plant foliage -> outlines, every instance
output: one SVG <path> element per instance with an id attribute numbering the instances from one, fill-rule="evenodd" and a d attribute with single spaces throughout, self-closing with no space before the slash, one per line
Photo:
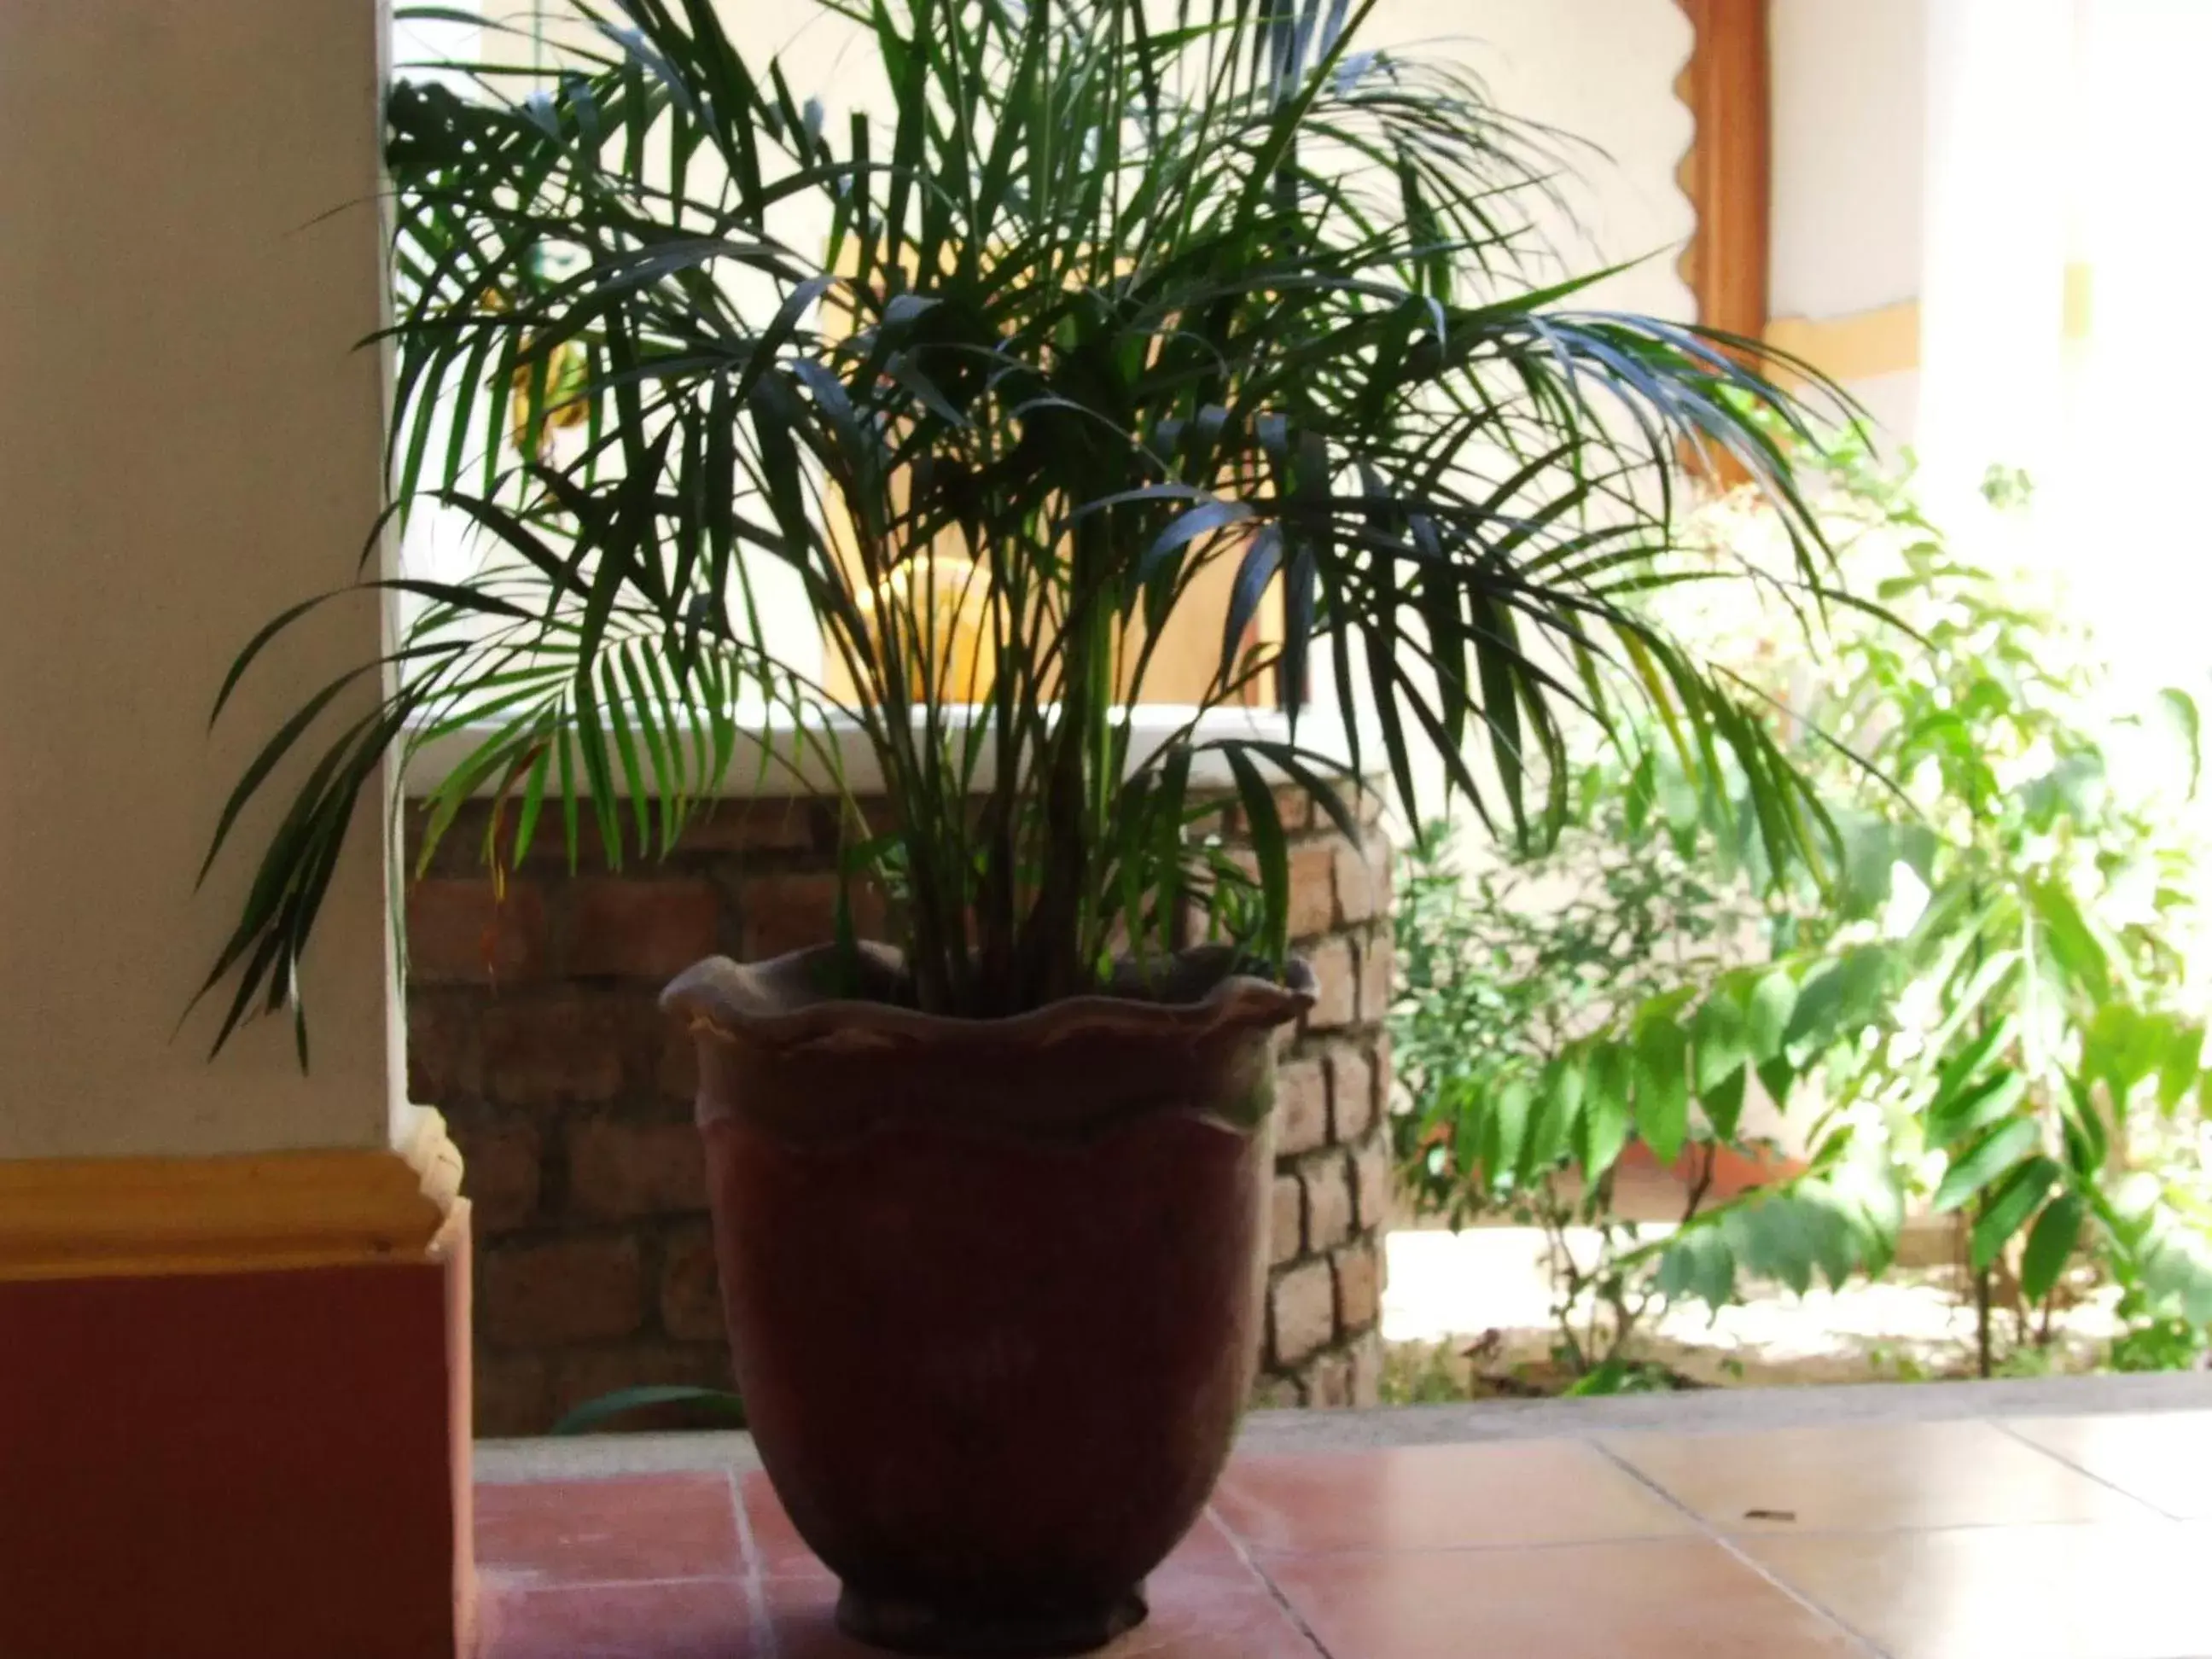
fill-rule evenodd
<path id="1" fill-rule="evenodd" d="M 1565 816 L 1565 722 L 1640 708 L 1669 725 L 1697 770 L 1734 766 L 1778 848 L 1814 858 L 1832 836 L 1747 704 L 1635 603 L 1653 586 L 1711 575 L 1677 556 L 1674 483 L 1686 453 L 1727 453 L 1763 483 L 1797 550 L 1769 586 L 1810 609 L 1826 591 L 1826 555 L 1775 435 L 1800 419 L 1751 343 L 1650 319 L 1573 308 L 1591 278 L 1559 277 L 1531 231 L 1558 160 L 1548 136 L 1506 119 L 1462 69 L 1361 44 L 1374 0 L 821 0 L 822 22 L 860 32 L 881 111 L 834 112 L 726 27 L 711 0 L 613 0 L 550 67 L 458 66 L 473 91 L 401 79 L 388 100 L 398 289 L 392 514 L 434 501 L 471 520 L 494 556 L 460 581 L 364 577 L 349 592 L 405 590 L 416 612 L 389 656 L 310 697 L 249 769 L 220 821 L 217 851 L 296 750 L 305 774 L 264 843 L 251 895 L 209 982 L 234 981 L 222 1034 L 257 1009 L 297 1006 L 297 969 L 341 842 L 385 757 L 458 740 L 466 750 L 429 804 L 426 852 L 471 793 L 500 800 L 485 857 L 509 863 L 554 823 L 616 860 L 665 848 L 736 769 L 852 797 L 841 739 L 857 733 L 878 768 L 889 828 L 847 814 L 848 872 L 890 889 L 919 1006 L 971 1017 L 1009 1013 L 1096 986 L 1114 951 L 1168 949 L 1241 878 L 1189 832 L 1208 766 L 1242 798 L 1257 849 L 1252 948 L 1280 958 L 1287 878 L 1271 787 L 1287 778 L 1346 823 L 1337 774 L 1291 736 L 1216 735 L 1200 716 L 1265 690 L 1295 709 L 1316 684 L 1373 718 L 1351 770 L 1382 767 L 1410 800 L 1418 753 L 1440 752 L 1459 795 L 1503 830 L 1539 840 Z M 1209 570 L 1228 575 L 1218 667 L 1179 735 L 1146 749 L 1133 725 L 1163 627 Z M 761 596 L 770 581 L 799 590 L 826 645 L 780 632 Z M 313 599 L 248 645 L 228 688 Z"/>
<path id="2" fill-rule="evenodd" d="M 1434 826 L 1414 845 L 1395 925 L 1401 984 L 1392 1017 L 1393 1060 L 1413 1109 L 1393 1119 L 1402 1165 L 1419 1207 L 1459 1224 L 1486 1214 L 1543 1229 L 1553 1279 L 1553 1358 L 1583 1391 L 1614 1391 L 1641 1376 L 1636 1344 L 1670 1300 L 1732 1301 L 1747 1275 L 1804 1288 L 1885 1265 L 1895 1244 L 1898 1196 L 1881 1152 L 1839 1114 L 1820 1113 L 1807 1165 L 1784 1174 L 1756 1119 L 1759 1098 L 1801 1107 L 1797 1086 L 1827 1043 L 1879 1012 L 1889 976 L 1875 959 L 1768 956 L 1765 912 L 1753 891 L 1706 856 L 1701 837 L 1653 810 L 1652 765 L 1622 781 L 1601 762 L 1584 778 L 1588 817 L 1553 849 L 1467 872 L 1450 857 L 1445 826 Z M 1680 1201 L 1671 1217 L 1625 1218 L 1621 1187 L 1633 1150 L 1642 1151 L 1647 1189 L 1658 1170 L 1680 1172 Z M 1764 1183 L 1745 1189 L 1745 1170 L 1767 1172 Z M 1694 811 L 1694 798 L 1677 789 L 1677 809 Z"/>
<path id="3" fill-rule="evenodd" d="M 2212 1209 L 2204 1184 L 2204 1030 L 2191 962 L 2201 858 L 2181 809 L 2200 768 L 2195 701 L 2168 690 L 2148 714 L 2126 708 L 2094 647 L 2024 574 L 1995 574 L 1966 559 L 1851 432 L 1820 454 L 1819 506 L 1844 571 L 1903 626 L 1844 618 L 1819 671 L 1740 606 L 1673 622 L 1766 696 L 1766 720 L 1839 830 L 1838 878 L 1819 886 L 1777 868 L 1710 790 L 1679 766 L 1663 739 L 1598 749 L 1579 793 L 1579 829 L 1551 850 L 1462 878 L 1424 848 L 1397 927 L 1405 978 L 1393 1033 L 1413 1109 L 1397 1121 L 1401 1150 L 1418 1194 L 1439 1212 L 1500 1209 L 1549 1227 L 1598 1226 L 1595 1262 L 1575 1262 L 1556 1245 L 1565 1357 L 1594 1375 L 1666 1299 L 1730 1300 L 1743 1271 L 1793 1287 L 1886 1267 L 1906 1199 L 1960 1218 L 1985 1374 L 2000 1365 L 1998 1315 L 2009 1307 L 2016 1364 L 2048 1343 L 2059 1301 L 2099 1275 L 2114 1282 L 2128 1329 L 2112 1359 L 2130 1369 L 2195 1362 L 2212 1317 Z M 1807 1167 L 1731 1203 L 1711 1204 L 1699 1159 L 1745 1152 L 1746 1101 L 1757 1097 L 1793 1119 Z M 1655 1243 L 1613 1218 L 1613 1170 L 1634 1141 L 1690 1175 L 1680 1228 Z M 1770 515 L 1747 499 L 1711 510 L 1704 532 L 1730 556 L 1759 563 Z M 2015 502 L 2024 481 L 1994 474 L 1991 504 Z"/>

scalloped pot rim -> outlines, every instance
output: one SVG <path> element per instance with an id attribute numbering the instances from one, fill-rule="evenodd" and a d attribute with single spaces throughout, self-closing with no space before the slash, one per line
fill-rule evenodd
<path id="1" fill-rule="evenodd" d="M 865 1048 L 980 1045 L 1002 1050 L 1011 1042 L 1036 1048 L 1100 1032 L 1197 1039 L 1219 1031 L 1279 1026 L 1299 1017 L 1313 1006 L 1316 991 L 1312 970 L 1303 960 L 1291 959 L 1284 982 L 1224 971 L 1234 957 L 1226 946 L 1202 946 L 1177 954 L 1168 979 L 1200 994 L 1180 998 L 1091 992 L 1010 1016 L 974 1018 L 931 1013 L 891 1001 L 820 994 L 818 971 L 835 957 L 836 946 L 817 945 L 749 965 L 720 956 L 704 959 L 679 975 L 661 994 L 661 1006 L 686 1018 L 695 1033 L 776 1048 L 796 1046 Z M 890 946 L 862 942 L 862 970 L 887 989 L 902 975 L 902 957 Z"/>

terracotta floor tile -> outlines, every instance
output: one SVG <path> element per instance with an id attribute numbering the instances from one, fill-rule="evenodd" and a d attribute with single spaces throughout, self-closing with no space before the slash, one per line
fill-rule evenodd
<path id="1" fill-rule="evenodd" d="M 753 1557 L 764 1575 L 830 1579 L 831 1574 L 801 1539 L 766 1474 L 754 1469 L 741 1475 L 738 1483 Z"/>
<path id="2" fill-rule="evenodd" d="M 722 1474 L 680 1474 L 602 1480 L 479 1486 L 474 1494 L 477 1563 L 489 1582 L 528 1587 L 723 1577 L 738 1574 L 743 1565 L 729 1482 Z"/>
<path id="3" fill-rule="evenodd" d="M 1334 1659 L 1865 1659 L 1865 1647 L 1708 1539 L 1684 1538 L 1522 1549 L 1416 1552 L 1384 1555 L 1270 1555 L 1259 1562 Z"/>
<path id="4" fill-rule="evenodd" d="M 1872 1533 L 1747 1538 L 1741 1546 L 1784 1580 L 1899 1659 L 2175 1659 L 2212 1653 L 2212 1600 L 2204 1594 L 2203 1567 L 2212 1529 L 2154 1521 L 2105 1525 L 1968 1528 L 1934 1533 Z"/>
<path id="5" fill-rule="evenodd" d="M 1225 1525 L 1212 1508 L 1207 1510 L 1156 1572 L 1155 1580 L 1163 1576 L 1181 1576 L 1212 1578 L 1224 1577 L 1242 1581 L 1250 1578 L 1253 1571 Z"/>
<path id="6" fill-rule="evenodd" d="M 2044 1419 L 2007 1419 L 2002 1427 L 2171 1515 L 2193 1520 L 2212 1519 L 2212 1411 Z"/>
<path id="7" fill-rule="evenodd" d="M 1216 1510 L 1228 1527 L 1254 1549 L 1310 1552 L 1405 1550 L 1573 1542 L 1680 1534 L 1695 1530 L 1686 1520 L 1592 1448 L 1568 1442 L 1534 1442 L 1510 1444 L 1406 1447 L 1372 1451 L 1239 1458 L 1216 1493 Z"/>
<path id="8" fill-rule="evenodd" d="M 659 1583 L 626 1583 L 532 1590 L 512 1588 L 490 1591 L 483 1602 L 481 1659 L 753 1659 L 768 1652 L 753 1626 L 746 1590 L 737 1579 L 696 1579 Z"/>
<path id="9" fill-rule="evenodd" d="M 1182 1574 L 1158 1577 L 1151 1587 L 1151 1614 L 1143 1624 L 1098 1653 L 1097 1659 L 1321 1659 L 1318 1653 L 1261 1582 L 1248 1574 L 1242 1579 Z M 769 1582 L 769 1603 L 780 1659 L 882 1659 L 880 1650 L 856 1643 L 835 1628 L 835 1588 L 823 1580 L 788 1577 Z"/>
<path id="10" fill-rule="evenodd" d="M 754 1470 L 740 1477 L 739 1488 L 750 1535 L 751 1548 L 763 1574 L 774 1577 L 830 1578 L 833 1576 L 800 1537 L 765 1474 Z M 1232 1540 L 1211 1512 L 1204 1515 L 1158 1571 L 1162 1573 L 1243 1578 L 1250 1574 Z"/>
<path id="11" fill-rule="evenodd" d="M 1872 1529 L 2143 1519 L 2151 1510 L 1983 1421 L 1844 1425 L 1736 1434 L 1683 1436 L 1642 1434 L 1607 1437 L 1606 1444 L 1626 1462 L 1714 1526 L 1730 1533 Z"/>

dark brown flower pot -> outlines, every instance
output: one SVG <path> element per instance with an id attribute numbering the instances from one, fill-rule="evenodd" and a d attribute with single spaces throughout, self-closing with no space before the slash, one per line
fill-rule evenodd
<path id="1" fill-rule="evenodd" d="M 677 980 L 665 1001 L 690 1018 L 701 1045 L 700 1120 L 706 1138 L 720 1266 L 738 1382 L 763 1463 L 801 1535 L 843 1583 L 839 1622 L 866 1642 L 914 1653 L 1036 1655 L 1087 1651 L 1143 1619 L 1142 1582 L 1196 1519 L 1222 1468 L 1249 1389 L 1261 1334 L 1276 1028 L 1310 1002 L 1303 969 L 1288 988 L 1224 974 L 1220 955 L 1187 955 L 1170 1000 L 1088 996 L 1009 1020 L 963 1022 L 818 991 L 829 953 L 815 951 L 750 968 L 714 958 Z"/>

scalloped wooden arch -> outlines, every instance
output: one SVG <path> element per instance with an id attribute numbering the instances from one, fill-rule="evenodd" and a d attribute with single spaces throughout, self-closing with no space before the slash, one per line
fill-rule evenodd
<path id="1" fill-rule="evenodd" d="M 1767 0 L 1675 0 L 1694 30 L 1692 52 L 1675 83 L 1675 92 L 1693 117 L 1692 139 L 1676 175 L 1695 212 L 1695 228 L 1678 262 L 1678 269 L 1695 296 L 1700 324 L 1753 339 L 1762 339 L 1768 322 L 1771 122 Z"/>

